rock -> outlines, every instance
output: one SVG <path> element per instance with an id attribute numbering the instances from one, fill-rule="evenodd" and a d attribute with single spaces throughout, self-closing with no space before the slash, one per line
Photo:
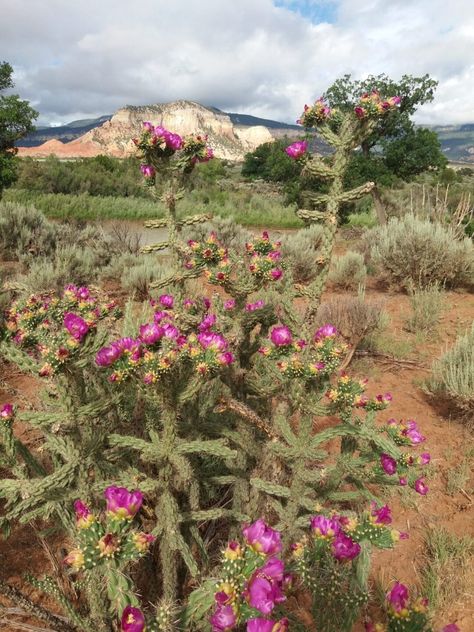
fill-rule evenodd
<path id="1" fill-rule="evenodd" d="M 188 101 L 178 101 L 170 103 L 145 106 L 128 106 L 117 111 L 110 120 L 70 142 L 64 143 L 58 140 L 51 140 L 35 147 L 20 147 L 18 152 L 20 156 L 44 157 L 53 154 L 63 158 L 90 157 L 101 154 L 119 157 L 131 155 L 136 151 L 132 139 L 140 134 L 143 121 L 149 121 L 155 125 L 161 125 L 173 132 L 183 136 L 193 133 L 208 135 L 208 143 L 213 149 L 216 157 L 235 161 L 241 161 L 245 154 L 263 143 L 273 141 L 273 136 L 265 126 L 236 127 L 226 113 Z"/>

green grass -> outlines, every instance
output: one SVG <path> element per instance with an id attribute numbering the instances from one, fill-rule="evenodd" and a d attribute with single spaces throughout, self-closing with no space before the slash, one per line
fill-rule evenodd
<path id="1" fill-rule="evenodd" d="M 424 543 L 425 547 L 424 558 L 420 564 L 421 584 L 421 594 L 427 597 L 432 608 L 441 610 L 446 606 L 461 598 L 466 588 L 466 576 L 474 551 L 474 539 L 469 536 L 459 537 L 441 528 L 435 527 L 427 530 Z"/>
<path id="2" fill-rule="evenodd" d="M 4 199 L 8 201 L 34 205 L 48 217 L 54 219 L 74 219 L 92 221 L 100 221 L 117 219 L 124 220 L 141 220 L 164 217 L 164 210 L 161 204 L 149 199 L 126 197 L 115 197 L 63 194 L 52 194 L 38 193 L 12 188 L 4 192 Z M 255 192 L 238 190 L 221 190 L 217 187 L 210 187 L 206 191 L 200 190 L 191 191 L 178 205 L 178 215 L 185 216 L 201 213 L 211 213 L 225 218 L 230 217 L 244 226 L 262 226 L 272 228 L 300 228 L 304 224 L 296 217 L 294 207 L 284 206 L 279 196 L 270 196 Z"/>

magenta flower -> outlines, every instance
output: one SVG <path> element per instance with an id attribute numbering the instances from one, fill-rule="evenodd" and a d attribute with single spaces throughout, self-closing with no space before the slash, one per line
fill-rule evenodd
<path id="1" fill-rule="evenodd" d="M 408 483 L 408 481 L 406 477 L 401 477 L 400 476 L 399 481 L 400 486 L 406 486 Z"/>
<path id="2" fill-rule="evenodd" d="M 273 280 L 278 280 L 282 277 L 283 273 L 283 270 L 280 268 L 273 268 L 270 273 L 272 277 Z"/>
<path id="3" fill-rule="evenodd" d="M 340 561 L 347 560 L 351 560 L 358 556 L 361 550 L 360 545 L 351 538 L 340 531 L 332 542 L 331 544 L 332 552 L 335 558 Z"/>
<path id="4" fill-rule="evenodd" d="M 231 605 L 227 605 L 223 606 L 218 606 L 216 610 L 210 619 L 211 626 L 213 632 L 226 632 L 231 630 L 236 626 L 237 622 L 236 615 Z"/>
<path id="5" fill-rule="evenodd" d="M 212 314 L 207 314 L 204 318 L 199 325 L 198 329 L 202 332 L 207 331 L 213 327 L 215 325 L 216 321 L 216 315 Z"/>
<path id="6" fill-rule="evenodd" d="M 159 341 L 163 337 L 164 333 L 164 329 L 155 323 L 149 323 L 140 326 L 139 330 L 140 334 L 140 339 L 143 343 L 148 345 L 152 345 Z"/>
<path id="7" fill-rule="evenodd" d="M 147 122 L 143 122 L 143 126 L 144 130 L 148 132 L 152 132 L 154 131 L 154 127 L 151 122 L 145 121 Z"/>
<path id="8" fill-rule="evenodd" d="M 280 533 L 267 525 L 261 518 L 254 522 L 254 523 L 243 528 L 242 532 L 246 542 L 256 552 L 266 555 L 274 555 L 282 550 L 281 538 Z"/>
<path id="9" fill-rule="evenodd" d="M 159 301 L 161 305 L 167 309 L 172 309 L 174 304 L 174 300 L 173 296 L 165 294 L 164 294 L 159 297 Z"/>
<path id="10" fill-rule="evenodd" d="M 145 178 L 152 178 L 155 176 L 156 172 L 155 168 L 151 165 L 145 164 L 141 164 L 140 167 L 140 171 Z"/>
<path id="11" fill-rule="evenodd" d="M 412 445 L 416 445 L 422 443 L 427 439 L 419 431 L 417 424 L 414 420 L 407 420 L 406 425 L 406 429 L 402 431 L 402 435 L 405 436 L 411 440 Z"/>
<path id="12" fill-rule="evenodd" d="M 431 460 L 431 456 L 430 453 L 422 453 L 418 458 L 418 463 L 421 465 L 425 465 L 429 464 Z"/>
<path id="13" fill-rule="evenodd" d="M 449 624 L 444 627 L 443 628 L 441 632 L 460 632 L 460 628 L 454 623 L 450 623 L 452 624 Z"/>
<path id="14" fill-rule="evenodd" d="M 366 113 L 365 109 L 359 106 L 354 107 L 354 111 L 356 115 L 359 119 L 363 119 L 366 115 Z"/>
<path id="15" fill-rule="evenodd" d="M 107 512 L 113 517 L 117 519 L 132 519 L 140 509 L 143 501 L 143 495 L 138 489 L 131 492 L 125 488 L 110 486 L 105 490 L 104 494 L 107 504 Z"/>
<path id="16" fill-rule="evenodd" d="M 78 499 L 74 502 L 74 506 L 76 521 L 76 526 L 80 529 L 84 529 L 89 527 L 94 521 L 94 517 L 88 506 Z"/>
<path id="17" fill-rule="evenodd" d="M 90 298 L 90 291 L 87 287 L 83 286 L 77 289 L 76 293 L 76 297 L 84 301 L 85 301 Z"/>
<path id="18" fill-rule="evenodd" d="M 127 606 L 124 610 L 122 615 L 121 622 L 121 632 L 142 632 L 145 628 L 145 619 L 143 614 L 140 609 L 131 606 Z"/>
<path id="19" fill-rule="evenodd" d="M 80 317 L 68 311 L 64 316 L 63 326 L 64 326 L 72 336 L 75 340 L 81 341 L 84 336 L 86 335 L 89 330 L 89 325 Z"/>
<path id="20" fill-rule="evenodd" d="M 223 365 L 227 365 L 232 364 L 235 360 L 234 355 L 230 352 L 225 352 L 219 356 L 219 363 Z"/>
<path id="21" fill-rule="evenodd" d="M 394 106 L 399 105 L 401 102 L 401 97 L 399 96 L 394 96 L 390 98 L 389 101 L 393 107 Z"/>
<path id="22" fill-rule="evenodd" d="M 223 306 L 225 310 L 230 310 L 234 309 L 236 304 L 235 299 L 229 299 L 225 301 Z"/>
<path id="23" fill-rule="evenodd" d="M 254 303 L 250 303 L 246 304 L 245 309 L 245 311 L 252 312 L 263 307 L 265 304 L 263 300 L 259 300 Z"/>
<path id="24" fill-rule="evenodd" d="M 165 142 L 167 147 L 175 151 L 181 149 L 183 146 L 183 139 L 177 134 L 169 132 L 164 134 Z"/>
<path id="25" fill-rule="evenodd" d="M 424 479 L 420 478 L 415 481 L 414 486 L 415 491 L 419 494 L 423 496 L 427 494 L 429 490 L 428 486 L 424 483 Z"/>
<path id="26" fill-rule="evenodd" d="M 106 367 L 112 364 L 121 356 L 122 352 L 118 346 L 114 344 L 108 347 L 104 347 L 99 350 L 96 355 L 95 361 L 98 366 Z"/>
<path id="27" fill-rule="evenodd" d="M 340 532 L 341 528 L 340 523 L 336 519 L 332 518 L 328 518 L 323 515 L 317 515 L 312 518 L 310 524 L 314 535 L 322 537 L 331 537 L 336 536 Z"/>
<path id="28" fill-rule="evenodd" d="M 179 335 L 179 331 L 175 326 L 170 324 L 171 323 L 165 323 L 162 327 L 164 334 L 165 337 L 173 339 L 177 339 Z"/>
<path id="29" fill-rule="evenodd" d="M 249 581 L 245 592 L 247 600 L 250 606 L 257 609 L 263 614 L 270 614 L 276 604 L 284 602 L 286 598 L 282 590 L 282 585 L 284 577 L 284 565 L 281 560 L 274 558 L 269 558 L 264 566 L 255 571 Z"/>
<path id="30" fill-rule="evenodd" d="M 387 525 L 392 523 L 392 519 L 391 510 L 387 504 L 379 508 L 377 508 L 376 502 L 372 502 L 371 507 L 371 515 L 374 519 L 374 524 L 380 524 Z"/>
<path id="31" fill-rule="evenodd" d="M 317 330 L 314 337 L 315 341 L 317 342 L 329 337 L 333 337 L 337 335 L 338 331 L 334 326 L 330 324 L 326 324 Z"/>
<path id="32" fill-rule="evenodd" d="M 221 351 L 225 351 L 227 349 L 228 343 L 221 334 L 216 333 L 208 331 L 204 331 L 199 333 L 197 337 L 199 342 L 204 349 L 210 348 Z"/>
<path id="33" fill-rule="evenodd" d="M 409 599 L 409 595 L 408 590 L 406 586 L 398 582 L 397 581 L 391 590 L 387 595 L 387 598 L 394 611 L 398 612 L 406 608 Z"/>
<path id="34" fill-rule="evenodd" d="M 12 404 L 10 403 L 5 403 L 0 409 L 0 418 L 5 421 L 12 419 L 14 415 L 14 409 Z"/>
<path id="35" fill-rule="evenodd" d="M 278 347 L 290 345 L 292 342 L 292 336 L 290 331 L 287 326 L 277 326 L 272 329 L 270 334 L 270 338 L 274 345 Z"/>
<path id="36" fill-rule="evenodd" d="M 255 618 L 253 619 L 249 619 L 247 623 L 247 632 L 287 632 L 289 624 L 288 619 L 284 618 L 279 621 L 272 620 L 260 618 Z"/>
<path id="37" fill-rule="evenodd" d="M 307 141 L 298 141 L 293 143 L 286 148 L 285 152 L 290 158 L 294 159 L 298 159 L 304 155 L 308 149 L 308 145 Z"/>
<path id="38" fill-rule="evenodd" d="M 397 464 L 396 460 L 387 454 L 382 453 L 380 457 L 380 461 L 382 468 L 386 474 L 391 475 L 395 474 L 397 470 Z"/>
<path id="39" fill-rule="evenodd" d="M 164 137 L 165 135 L 169 133 L 163 126 L 159 125 L 154 127 L 153 132 L 154 135 L 159 138 Z"/>

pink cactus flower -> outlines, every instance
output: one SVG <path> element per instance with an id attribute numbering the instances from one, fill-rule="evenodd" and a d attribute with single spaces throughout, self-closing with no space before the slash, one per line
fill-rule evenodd
<path id="1" fill-rule="evenodd" d="M 152 178 L 155 176 L 156 172 L 155 168 L 151 165 L 145 164 L 141 164 L 140 167 L 140 171 L 145 178 Z"/>
<path id="2" fill-rule="evenodd" d="M 140 609 L 131 606 L 127 606 L 124 610 L 122 615 L 121 622 L 121 632 L 143 632 L 145 629 L 145 619 L 143 614 Z"/>
<path id="3" fill-rule="evenodd" d="M 283 275 L 283 270 L 280 268 L 273 268 L 270 273 L 272 277 L 273 280 L 279 280 Z"/>
<path id="4" fill-rule="evenodd" d="M 449 624 L 444 627 L 443 628 L 441 632 L 460 632 L 460 628 L 454 623 L 450 623 L 452 624 Z"/>
<path id="5" fill-rule="evenodd" d="M 387 594 L 387 598 L 391 606 L 396 613 L 406 608 L 409 600 L 409 595 L 407 587 L 399 582 L 396 582 L 391 591 Z"/>
<path id="6" fill-rule="evenodd" d="M 351 538 L 340 531 L 332 542 L 331 545 L 333 556 L 339 561 L 351 560 L 358 556 L 361 550 L 360 545 Z"/>
<path id="7" fill-rule="evenodd" d="M 63 325 L 68 331 L 75 340 L 81 341 L 89 330 L 89 325 L 80 317 L 68 311 L 64 316 Z"/>
<path id="8" fill-rule="evenodd" d="M 145 121 L 147 122 L 143 122 L 143 126 L 144 130 L 148 132 L 152 132 L 154 131 L 154 127 L 151 122 Z"/>
<path id="9" fill-rule="evenodd" d="M 234 355 L 230 352 L 225 352 L 219 356 L 219 363 L 225 366 L 232 364 L 235 360 Z"/>
<path id="10" fill-rule="evenodd" d="M 76 519 L 76 526 L 80 529 L 85 529 L 91 526 L 94 521 L 94 517 L 88 506 L 78 499 L 74 503 L 74 507 Z"/>
<path id="11" fill-rule="evenodd" d="M 380 457 L 380 461 L 382 468 L 386 474 L 391 475 L 395 474 L 397 470 L 397 464 L 396 460 L 387 454 L 382 453 Z"/>
<path id="12" fill-rule="evenodd" d="M 363 119 L 366 115 L 366 112 L 364 108 L 359 106 L 354 107 L 354 111 L 356 115 L 359 119 Z"/>
<path id="13" fill-rule="evenodd" d="M 131 519 L 138 513 L 143 501 L 143 495 L 138 489 L 131 492 L 125 488 L 110 486 L 105 490 L 104 495 L 107 505 L 107 512 L 113 517 L 117 519 Z"/>
<path id="14" fill-rule="evenodd" d="M 231 605 L 226 605 L 224 606 L 218 606 L 216 610 L 212 616 L 211 615 L 210 621 L 212 628 L 212 632 L 227 632 L 231 630 L 236 626 L 237 622 L 237 618 L 234 610 Z"/>
<path id="15" fill-rule="evenodd" d="M 293 143 L 286 148 L 285 152 L 290 158 L 294 159 L 298 159 L 302 157 L 307 151 L 308 145 L 307 141 L 298 141 Z"/>
<path id="16" fill-rule="evenodd" d="M 317 330 L 314 337 L 314 341 L 318 342 L 326 338 L 333 337 L 337 335 L 338 331 L 334 326 L 330 324 L 326 324 Z"/>
<path id="17" fill-rule="evenodd" d="M 243 535 L 248 545 L 255 551 L 264 555 L 274 555 L 282 550 L 281 538 L 280 533 L 267 525 L 262 519 L 258 519 L 258 520 L 242 529 Z"/>
<path id="18" fill-rule="evenodd" d="M 377 508 L 376 502 L 371 502 L 371 515 L 374 519 L 375 524 L 387 525 L 392 523 L 392 519 L 391 510 L 387 504 L 379 508 Z"/>
<path id="19" fill-rule="evenodd" d="M 161 305 L 167 309 L 172 309 L 174 304 L 174 300 L 173 296 L 165 294 L 164 294 L 159 297 L 159 301 Z"/>
<path id="20" fill-rule="evenodd" d="M 336 536 L 340 532 L 341 528 L 339 521 L 333 518 L 329 518 L 323 515 L 317 515 L 312 518 L 310 523 L 312 531 L 315 536 L 324 537 L 331 537 Z"/>
<path id="21" fill-rule="evenodd" d="M 270 558 L 263 566 L 255 571 L 249 581 L 245 592 L 247 600 L 250 606 L 257 609 L 263 614 L 267 615 L 271 613 L 276 604 L 282 603 L 286 598 L 283 592 L 282 587 L 284 576 L 284 565 L 281 560 L 274 558 Z"/>
<path id="22" fill-rule="evenodd" d="M 121 355 L 122 353 L 120 349 L 117 345 L 110 345 L 112 346 L 102 348 L 97 352 L 96 356 L 95 361 L 98 366 L 105 367 L 109 366 L 115 362 Z"/>
<path id="23" fill-rule="evenodd" d="M 257 302 L 251 303 L 246 304 L 245 309 L 245 311 L 250 312 L 256 311 L 257 309 L 261 309 L 265 304 L 263 300 L 258 300 Z"/>
<path id="24" fill-rule="evenodd" d="M 199 331 L 203 331 L 202 332 L 210 330 L 215 324 L 216 322 L 216 315 L 214 314 L 207 314 L 204 318 L 199 325 Z"/>
<path id="25" fill-rule="evenodd" d="M 230 311 L 230 310 L 234 309 L 236 304 L 235 299 L 229 299 L 225 301 L 223 306 L 226 311 Z"/>
<path id="26" fill-rule="evenodd" d="M 155 323 L 149 323 L 140 326 L 139 330 L 140 334 L 140 339 L 143 343 L 148 345 L 152 345 L 159 341 L 163 337 L 164 333 L 164 329 Z"/>
<path id="27" fill-rule="evenodd" d="M 291 332 L 287 326 L 275 326 L 271 331 L 270 335 L 270 339 L 274 345 L 278 347 L 290 345 L 293 341 Z"/>
<path id="28" fill-rule="evenodd" d="M 425 483 L 423 478 L 422 478 L 415 480 L 414 487 L 415 491 L 419 494 L 424 496 L 428 493 L 429 489 L 427 485 Z"/>
<path id="29" fill-rule="evenodd" d="M 197 337 L 199 342 L 204 349 L 211 348 L 221 351 L 225 351 L 227 349 L 228 343 L 221 334 L 216 333 L 208 331 L 198 333 Z"/>
<path id="30" fill-rule="evenodd" d="M 420 455 L 417 460 L 420 465 L 426 465 L 430 463 L 431 459 L 431 457 L 430 453 L 425 452 Z"/>
<path id="31" fill-rule="evenodd" d="M 12 419 L 14 415 L 14 408 L 12 404 L 10 403 L 5 403 L 0 409 L 0 418 L 4 421 L 8 421 Z"/>

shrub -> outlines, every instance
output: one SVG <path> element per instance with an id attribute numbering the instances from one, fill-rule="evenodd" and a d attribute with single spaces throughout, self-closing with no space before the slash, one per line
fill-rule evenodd
<path id="1" fill-rule="evenodd" d="M 285 257 L 288 257 L 290 263 L 294 281 L 297 283 L 307 283 L 316 278 L 318 271 L 318 266 L 316 261 L 318 250 L 321 245 L 323 234 L 323 227 L 317 224 L 313 224 L 307 228 L 301 230 L 293 234 L 287 235 L 282 239 L 282 252 Z"/>
<path id="2" fill-rule="evenodd" d="M 57 227 L 47 220 L 44 215 L 33 206 L 6 202 L 0 202 L 0 259 L 17 259 L 22 255 L 29 253 L 39 256 L 48 256 L 55 250 L 57 238 Z"/>
<path id="3" fill-rule="evenodd" d="M 412 313 L 408 319 L 406 325 L 408 330 L 415 333 L 429 334 L 435 329 L 439 322 L 443 308 L 444 302 L 444 292 L 440 289 L 438 285 L 432 285 L 425 288 L 412 288 L 409 292 Z"/>
<path id="4" fill-rule="evenodd" d="M 31 261 L 28 272 L 17 279 L 27 292 L 39 292 L 53 290 L 58 291 L 70 282 L 79 285 L 85 285 L 96 280 L 101 267 L 104 262 L 100 253 L 90 248 L 70 247 L 60 247 L 55 253 L 53 258 L 49 259 L 42 257 Z"/>
<path id="5" fill-rule="evenodd" d="M 350 289 L 354 290 L 365 283 L 367 271 L 364 261 L 364 257 L 359 253 L 353 251 L 349 251 L 343 255 L 333 258 L 333 264 L 329 274 L 329 280 L 335 288 Z"/>
<path id="6" fill-rule="evenodd" d="M 126 291 L 139 300 L 144 300 L 150 296 L 151 283 L 169 275 L 170 271 L 168 267 L 158 264 L 154 257 L 146 256 L 148 257 L 135 258 L 135 264 L 129 267 L 125 267 L 120 278 L 122 287 Z M 121 260 L 125 263 L 125 257 Z"/>
<path id="7" fill-rule="evenodd" d="M 447 351 L 442 357 L 434 362 L 432 369 L 432 376 L 427 385 L 428 389 L 432 394 L 446 398 L 459 410 L 472 417 L 474 413 L 474 323 L 470 331 L 458 338 L 452 348 Z"/>
<path id="8" fill-rule="evenodd" d="M 471 240 L 467 238 L 456 240 L 454 233 L 448 228 L 435 223 L 420 220 L 410 215 L 400 218 L 392 218 L 387 225 L 376 228 L 368 232 L 364 239 L 370 247 L 371 257 L 374 263 L 389 280 L 404 287 L 414 286 L 425 287 L 436 283 L 447 286 L 456 287 L 473 281 L 474 269 L 474 246 Z"/>
<path id="9" fill-rule="evenodd" d="M 316 324 L 319 325 L 329 322 L 333 324 L 354 349 L 368 336 L 379 333 L 385 328 L 387 321 L 387 315 L 384 309 L 384 304 L 380 301 L 366 301 L 363 292 L 356 296 L 347 296 L 337 297 L 324 303 L 319 307 L 316 318 Z"/>
<path id="10" fill-rule="evenodd" d="M 245 247 L 245 243 L 251 240 L 252 233 L 236 222 L 234 218 L 230 217 L 225 217 L 216 216 L 211 221 L 187 227 L 183 231 L 183 237 L 185 240 L 192 239 L 199 241 L 205 240 L 211 232 L 216 232 L 219 236 L 219 240 L 222 245 L 227 248 L 232 248 L 241 250 Z"/>

